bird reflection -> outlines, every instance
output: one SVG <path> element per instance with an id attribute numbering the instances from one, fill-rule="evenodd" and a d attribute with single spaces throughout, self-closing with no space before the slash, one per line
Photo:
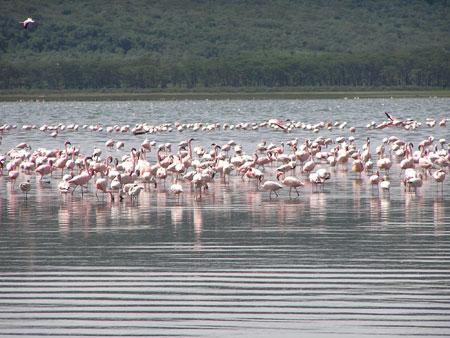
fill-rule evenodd
<path id="1" fill-rule="evenodd" d="M 314 217 L 322 221 L 326 219 L 326 194 L 322 193 L 317 193 L 319 194 L 311 194 L 309 197 L 310 211 L 312 219 Z"/>
<path id="2" fill-rule="evenodd" d="M 282 203 L 280 207 L 280 211 L 279 214 L 284 216 L 283 221 L 284 222 L 295 221 L 299 219 L 303 214 L 304 210 L 304 205 L 303 201 L 287 201 L 283 203 Z"/>
<path id="3" fill-rule="evenodd" d="M 203 230 L 203 220 L 202 209 L 200 208 L 194 208 L 193 213 L 194 232 L 196 243 L 195 241 L 194 249 L 196 250 L 200 250 L 202 249 L 202 245 L 201 238 Z"/>
<path id="4" fill-rule="evenodd" d="M 159 190 L 156 194 L 156 209 L 157 211 L 162 210 L 164 214 L 165 212 L 165 210 L 164 210 L 167 204 L 167 193 L 165 192 L 159 192 Z"/>
<path id="5" fill-rule="evenodd" d="M 408 224 L 414 223 L 421 222 L 423 218 L 423 215 L 421 214 L 421 210 L 423 206 L 423 197 L 420 195 L 414 194 L 407 192 L 404 193 L 405 209 L 405 223 Z"/>
<path id="6" fill-rule="evenodd" d="M 445 203 L 443 198 L 439 197 L 434 200 L 433 205 L 433 221 L 435 228 L 435 234 L 440 236 L 445 234 Z"/>
<path id="7" fill-rule="evenodd" d="M 370 207 L 369 211 L 370 210 L 369 214 L 372 221 L 374 223 L 380 220 L 381 216 L 380 209 L 380 198 L 377 196 L 373 196 L 375 197 L 370 198 L 369 203 Z"/>
<path id="8" fill-rule="evenodd" d="M 59 231 L 61 235 L 67 236 L 69 232 L 71 221 L 71 214 L 69 210 L 68 209 L 67 205 L 61 205 L 58 212 L 58 219 Z"/>
<path id="9" fill-rule="evenodd" d="M 16 218 L 17 208 L 17 192 L 7 187 L 6 192 L 8 199 L 8 213 L 10 218 Z"/>
<path id="10" fill-rule="evenodd" d="M 389 214 L 391 207 L 390 199 L 386 197 L 380 199 L 380 209 L 381 223 L 382 221 L 383 225 L 387 225 L 389 218 Z"/>
<path id="11" fill-rule="evenodd" d="M 361 193 L 363 181 L 359 178 L 352 181 L 353 205 L 353 209 L 355 213 L 355 217 L 360 217 L 362 212 L 365 212 L 365 210 L 363 211 L 361 207 Z"/>
<path id="12" fill-rule="evenodd" d="M 178 225 L 182 223 L 183 217 L 183 207 L 182 207 L 178 205 L 171 207 L 171 220 L 173 225 Z"/>
<path id="13" fill-rule="evenodd" d="M 107 211 L 108 209 L 105 204 L 102 204 L 97 206 L 95 214 L 95 220 L 96 228 L 97 232 L 103 232 L 107 229 L 104 228 L 106 227 L 108 223 L 107 216 Z"/>
<path id="14" fill-rule="evenodd" d="M 200 208 L 194 208 L 193 214 L 194 232 L 196 236 L 196 238 L 199 238 L 201 236 L 203 229 L 203 220 L 202 209 Z"/>

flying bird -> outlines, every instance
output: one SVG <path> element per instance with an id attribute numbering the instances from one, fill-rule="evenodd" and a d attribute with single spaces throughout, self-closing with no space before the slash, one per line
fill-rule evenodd
<path id="1" fill-rule="evenodd" d="M 27 18 L 27 19 L 23 21 L 19 21 L 19 23 L 21 23 L 23 25 L 24 29 L 27 29 L 29 25 L 33 24 L 34 23 L 36 22 L 30 17 Z"/>

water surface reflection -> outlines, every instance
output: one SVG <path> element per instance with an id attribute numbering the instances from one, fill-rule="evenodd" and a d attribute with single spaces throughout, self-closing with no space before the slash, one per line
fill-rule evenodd
<path id="1" fill-rule="evenodd" d="M 199 201 L 186 184 L 179 202 L 161 186 L 143 191 L 136 202 L 96 198 L 93 193 L 59 196 L 55 184 L 38 184 L 32 178 L 32 190 L 27 201 L 18 190 L 12 190 L 6 177 L 0 178 L 0 336 L 134 336 L 275 337 L 422 336 L 450 336 L 450 192 L 447 184 L 442 193 L 436 193 L 434 186 L 428 184 L 417 194 L 406 192 L 399 183 L 397 171 L 389 194 L 373 192 L 365 177 L 359 178 L 353 172 L 336 169 L 322 191 L 314 192 L 308 183 L 302 190 L 300 197 L 289 198 L 287 190 L 276 199 L 256 189 L 255 184 L 232 175 L 230 182 L 213 184 Z M 212 103 L 171 103 L 148 106 L 141 102 L 133 106 L 81 103 L 72 108 L 88 121 L 100 119 L 97 109 L 109 110 L 136 109 L 131 118 L 140 121 L 145 114 L 168 113 L 184 111 L 194 120 L 208 109 L 219 109 Z M 342 119 L 354 118 L 362 110 L 370 114 L 391 105 L 400 110 L 402 103 L 386 101 L 330 102 L 307 102 L 302 110 L 320 112 L 324 106 L 336 109 Z M 261 109 L 262 117 L 286 111 L 299 115 L 299 102 L 266 103 L 243 106 L 241 111 Z M 225 135 L 200 135 L 201 142 L 214 136 L 224 141 L 241 136 L 243 144 L 247 145 L 264 136 L 257 132 L 243 135 L 230 133 Z M 447 104 L 429 99 L 402 106 L 415 111 L 429 105 L 444 112 Z M 238 120 L 243 115 L 235 110 L 237 103 L 221 102 L 223 108 Z M 185 134 L 162 135 L 158 141 L 177 141 L 186 138 Z M 97 134 L 90 139 L 76 139 L 82 146 L 87 142 L 105 142 Z M 274 134 L 267 137 L 276 142 L 286 138 L 286 134 Z M 58 106 L 45 105 L 57 119 Z M 141 143 L 141 138 L 123 138 L 129 143 Z M 414 137 L 422 138 L 427 131 L 419 131 Z M 374 139 L 383 136 L 371 130 Z M 226 118 L 217 112 L 217 120 Z M 17 139 L 9 140 L 5 143 L 15 144 Z"/>

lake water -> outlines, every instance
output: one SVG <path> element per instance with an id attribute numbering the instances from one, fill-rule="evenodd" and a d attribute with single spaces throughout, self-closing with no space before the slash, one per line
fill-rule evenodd
<path id="1" fill-rule="evenodd" d="M 49 184 L 38 184 L 32 176 L 32 189 L 27 201 L 18 189 L 13 190 L 6 176 L 0 178 L 0 336 L 147 337 L 151 336 L 238 337 L 366 337 L 450 336 L 450 191 L 447 177 L 442 192 L 437 192 L 435 184 L 430 177 L 416 194 L 403 191 L 397 168 L 391 173 L 392 186 L 389 194 L 372 192 L 365 176 L 361 179 L 349 170 L 336 169 L 323 192 L 314 192 L 306 185 L 299 198 L 289 198 L 286 189 L 276 199 L 256 189 L 255 184 L 233 176 L 229 184 L 215 182 L 200 200 L 195 200 L 187 185 L 179 202 L 161 186 L 142 193 L 137 202 L 97 200 L 93 194 L 61 196 L 56 190 L 57 178 Z M 398 116 L 417 119 L 450 117 L 450 99 L 417 99 L 317 100 L 118 102 L 40 102 L 0 103 L 0 123 L 16 124 L 18 128 L 3 134 L 0 154 L 21 142 L 27 141 L 34 149 L 60 147 L 68 139 L 88 154 L 96 145 L 105 151 L 104 142 L 109 138 L 125 141 L 124 151 L 113 151 L 114 156 L 123 155 L 146 138 L 174 144 L 193 136 L 195 145 L 221 144 L 233 139 L 250 154 L 261 139 L 276 143 L 298 137 L 301 143 L 305 138 L 349 136 L 348 130 L 335 129 L 317 134 L 298 129 L 289 134 L 265 129 L 200 132 L 186 131 L 134 136 L 130 133 L 93 132 L 82 128 L 77 132 L 64 132 L 55 139 L 37 130 L 23 131 L 22 124 L 88 124 L 119 125 L 140 123 L 189 122 L 222 123 L 261 122 L 272 117 L 314 123 L 322 120 L 345 121 L 356 128 L 355 139 L 360 146 L 369 135 L 374 147 L 385 136 L 396 135 L 416 144 L 428 136 L 450 138 L 449 127 L 421 128 L 411 133 L 398 129 L 366 130 L 366 123 L 385 120 L 384 112 L 389 111 Z"/>

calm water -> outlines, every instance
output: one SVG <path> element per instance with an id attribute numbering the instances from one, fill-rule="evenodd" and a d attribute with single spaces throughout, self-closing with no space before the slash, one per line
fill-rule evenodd
<path id="1" fill-rule="evenodd" d="M 426 182 L 418 194 L 405 193 L 400 185 L 398 172 L 394 170 L 390 195 L 372 193 L 366 178 L 359 179 L 350 171 L 337 170 L 323 192 L 314 193 L 306 186 L 299 198 L 289 198 L 286 189 L 277 200 L 255 189 L 255 185 L 233 177 L 229 185 L 214 183 L 201 201 L 196 201 L 187 188 L 179 203 L 161 187 L 141 193 L 139 203 L 99 201 L 92 195 L 60 196 L 56 191 L 57 180 L 48 185 L 38 184 L 32 179 L 33 188 L 27 202 L 19 191 L 11 191 L 7 178 L 0 176 L 0 336 L 133 336 L 276 337 L 450 336 L 450 191 L 447 177 L 443 192 L 437 193 L 433 182 Z M 359 145 L 370 135 L 374 145 L 385 136 L 398 135 L 416 144 L 428 135 L 450 138 L 448 128 L 425 128 L 409 133 L 397 130 L 366 131 L 364 127 L 371 120 L 382 122 L 384 110 L 425 121 L 425 117 L 450 117 L 450 99 L 387 100 L 235 101 L 0 103 L 0 123 L 13 123 L 20 127 L 3 135 L 0 154 L 25 140 L 34 147 L 60 147 L 67 138 L 87 153 L 95 146 L 103 147 L 109 137 L 124 141 L 126 150 L 141 143 L 146 136 L 159 142 L 178 142 L 194 135 L 196 144 L 224 143 L 233 138 L 249 152 L 262 138 L 276 143 L 297 137 L 301 140 L 318 136 L 300 129 L 288 134 L 273 131 L 175 132 L 154 135 L 108 134 L 81 130 L 52 138 L 37 131 L 21 131 L 21 124 L 66 123 L 119 125 L 143 122 L 259 122 L 272 117 L 287 118 L 314 123 L 321 120 L 346 121 L 357 127 L 356 138 Z M 318 134 L 335 137 L 348 134 L 341 130 Z M 126 153 L 114 151 L 114 156 Z"/>

